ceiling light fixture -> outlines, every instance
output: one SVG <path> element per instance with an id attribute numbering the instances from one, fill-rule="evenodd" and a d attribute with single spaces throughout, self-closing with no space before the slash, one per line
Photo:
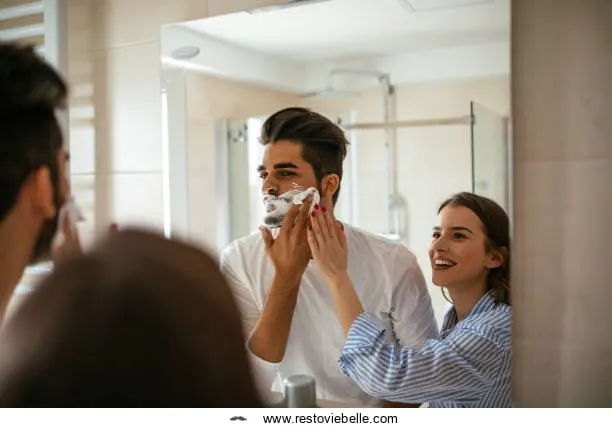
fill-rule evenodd
<path id="1" fill-rule="evenodd" d="M 195 57 L 200 53 L 200 48 L 193 46 L 182 46 L 172 51 L 171 56 L 173 59 L 180 60 L 187 60 L 191 59 Z"/>

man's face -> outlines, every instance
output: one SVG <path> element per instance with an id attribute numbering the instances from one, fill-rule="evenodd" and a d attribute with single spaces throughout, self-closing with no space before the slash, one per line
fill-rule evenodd
<path id="1" fill-rule="evenodd" d="M 50 257 L 51 247 L 57 231 L 60 212 L 60 209 L 65 202 L 69 192 L 69 184 L 67 176 L 69 155 L 63 148 L 58 151 L 57 163 L 58 161 L 58 175 L 57 182 L 52 183 L 53 194 L 52 199 L 55 206 L 55 214 L 51 217 L 44 220 L 35 244 L 31 259 L 32 264 L 46 260 Z"/>
<path id="2" fill-rule="evenodd" d="M 265 224 L 272 227 L 279 227 L 285 215 L 282 210 L 277 210 L 277 205 L 291 203 L 293 196 L 290 192 L 296 189 L 304 190 L 310 187 L 314 187 L 320 191 L 320 183 L 317 182 L 312 166 L 302 159 L 302 148 L 300 144 L 286 140 L 279 141 L 266 145 L 262 162 L 258 168 L 258 172 L 261 179 L 261 188 L 266 208 Z"/>

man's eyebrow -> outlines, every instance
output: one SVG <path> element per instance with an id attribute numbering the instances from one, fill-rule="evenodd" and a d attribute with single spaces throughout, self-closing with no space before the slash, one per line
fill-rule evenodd
<path id="1" fill-rule="evenodd" d="M 282 162 L 274 165 L 274 169 L 298 169 L 297 165 L 291 162 Z"/>
<path id="2" fill-rule="evenodd" d="M 280 169 L 299 169 L 298 166 L 291 162 L 283 162 L 275 164 L 274 163 L 273 169 L 277 170 Z M 265 165 L 261 165 L 257 167 L 257 172 L 262 172 L 266 171 Z"/>

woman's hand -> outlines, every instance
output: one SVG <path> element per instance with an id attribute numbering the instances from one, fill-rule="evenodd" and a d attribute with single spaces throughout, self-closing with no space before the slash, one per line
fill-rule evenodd
<path id="1" fill-rule="evenodd" d="M 316 206 L 312 213 L 308 235 L 308 241 L 311 251 L 314 260 L 326 281 L 329 285 L 335 285 L 339 280 L 347 275 L 348 258 L 346 237 L 341 224 L 336 221 L 325 207 L 320 207 Z"/>
<path id="2" fill-rule="evenodd" d="M 329 286 L 337 315 L 345 336 L 348 336 L 352 324 L 355 320 L 364 310 L 347 271 L 348 262 L 347 241 L 342 225 L 336 222 L 328 211 L 324 208 L 314 210 L 311 216 L 311 227 L 308 233 L 308 240 L 314 260 Z"/>

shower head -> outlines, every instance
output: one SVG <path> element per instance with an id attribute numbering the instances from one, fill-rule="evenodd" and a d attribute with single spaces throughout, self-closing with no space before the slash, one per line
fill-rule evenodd
<path id="1" fill-rule="evenodd" d="M 375 79 L 386 88 L 386 91 L 390 93 L 392 89 L 390 83 L 389 75 L 375 70 L 347 69 L 331 69 L 327 75 L 327 83 L 325 89 L 319 91 L 307 93 L 300 96 L 304 98 L 333 99 L 338 99 L 354 97 L 361 95 L 361 90 L 350 90 L 340 89 L 333 78 L 340 75 L 351 76 L 357 78 Z"/>

